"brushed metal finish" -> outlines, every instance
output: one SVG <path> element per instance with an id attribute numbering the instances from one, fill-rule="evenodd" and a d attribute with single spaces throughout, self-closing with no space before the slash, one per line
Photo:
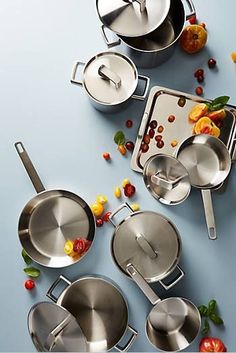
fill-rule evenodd
<path id="1" fill-rule="evenodd" d="M 188 196 L 191 190 L 191 186 L 189 177 L 186 168 L 175 158 L 171 156 L 163 154 L 156 154 L 148 159 L 144 167 L 143 172 L 143 176 L 144 182 L 148 190 L 154 198 L 165 204 L 171 205 L 175 205 L 180 203 L 184 201 Z M 161 179 L 156 181 L 153 177 Z"/>
<path id="2" fill-rule="evenodd" d="M 110 1 L 104 0 L 97 0 L 96 3 L 97 10 L 100 20 L 109 28 L 114 32 L 120 35 L 131 37 L 135 37 L 147 34 L 155 30 L 166 18 L 170 8 L 170 0 L 114 0 Z"/>
<path id="3" fill-rule="evenodd" d="M 199 332 L 201 324 L 201 320 L 199 312 L 195 305 L 187 299 L 178 297 L 172 297 L 163 300 L 156 304 L 149 314 L 146 323 L 146 333 L 151 344 L 158 349 L 165 351 L 178 351 L 187 348 L 197 336 Z"/>
<path id="4" fill-rule="evenodd" d="M 116 286 L 110 282 L 102 278 L 96 277 L 84 277 L 74 282 L 61 293 L 58 299 L 57 303 L 69 311 L 77 320 L 86 338 L 89 352 L 99 352 L 108 350 L 115 346 L 122 338 L 128 327 L 128 306 L 123 296 Z M 137 334 L 132 333 L 134 338 Z"/>
<path id="5" fill-rule="evenodd" d="M 59 306 L 49 302 L 41 302 L 36 304 L 30 309 L 27 320 L 29 333 L 34 344 L 37 350 L 43 352 L 49 351 L 58 352 L 87 352 L 87 347 L 86 340 L 75 318 L 65 309 Z"/>
<path id="6" fill-rule="evenodd" d="M 121 270 L 121 271 L 127 275 L 127 264 L 133 264 L 146 280 L 148 282 L 155 282 L 168 276 L 177 266 L 181 253 L 181 239 L 178 231 L 171 221 L 160 214 L 150 211 L 144 211 L 132 213 L 121 222 L 116 228 L 111 241 L 111 250 L 114 261 Z M 145 251 L 136 239 L 140 234 L 144 237 L 149 246 L 157 256 L 150 256 L 149 251 Z"/>

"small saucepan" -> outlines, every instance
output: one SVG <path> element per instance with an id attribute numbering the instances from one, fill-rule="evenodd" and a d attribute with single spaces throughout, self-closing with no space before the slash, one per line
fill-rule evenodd
<path id="1" fill-rule="evenodd" d="M 20 216 L 18 226 L 18 232 L 20 241 L 27 254 L 36 262 L 46 267 L 59 268 L 68 266 L 80 261 L 87 252 L 85 252 L 79 257 L 72 257 L 65 254 L 64 249 L 65 242 L 70 239 L 72 240 L 78 237 L 81 237 L 92 243 L 95 235 L 95 224 L 93 215 L 89 206 L 84 200 L 77 195 L 67 190 L 45 190 L 43 185 L 21 141 L 14 144 L 17 151 L 30 178 L 35 188 L 37 195 L 30 200 L 25 206 Z"/>
<path id="2" fill-rule="evenodd" d="M 127 265 L 127 270 L 130 275 L 149 300 L 154 305 L 146 320 L 146 333 L 150 342 L 154 347 L 163 351 L 169 351 L 169 352 L 182 350 L 186 348 L 191 344 L 198 334 L 201 326 L 201 319 L 200 314 L 196 306 L 190 301 L 181 297 L 172 297 L 162 300 L 156 294 L 142 276 L 133 265 Z"/>
<path id="3" fill-rule="evenodd" d="M 190 180 L 190 182 L 193 187 L 201 189 L 202 196 L 209 238 L 213 240 L 217 238 L 211 195 L 211 191 L 210 190 L 215 188 L 223 182 L 227 177 L 231 168 L 231 158 L 228 150 L 222 141 L 215 137 L 204 134 L 194 135 L 186 139 L 180 146 L 177 152 L 177 158 L 187 170 Z"/>
<path id="4" fill-rule="evenodd" d="M 137 336 L 137 331 L 128 324 L 128 305 L 121 292 L 116 285 L 104 278 L 97 276 L 86 276 L 79 279 L 72 283 L 68 279 L 63 276 L 59 276 L 57 280 L 52 285 L 48 291 L 47 296 L 58 305 L 66 309 L 77 321 L 86 339 L 87 345 L 87 351 L 92 352 L 103 352 L 114 348 L 120 352 L 128 350 Z M 122 347 L 119 342 L 127 332 L 130 332 L 130 336 L 126 344 Z M 58 287 L 64 283 L 64 288 L 61 293 L 58 293 Z"/>

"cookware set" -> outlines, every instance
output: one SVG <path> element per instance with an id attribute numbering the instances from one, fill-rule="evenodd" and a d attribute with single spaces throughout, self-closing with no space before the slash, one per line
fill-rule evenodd
<path id="1" fill-rule="evenodd" d="M 220 190 L 230 171 L 231 163 L 235 158 L 235 110 L 233 106 L 226 106 L 226 116 L 220 139 L 207 135 L 192 135 L 192 127 L 186 120 L 189 111 L 194 104 L 203 100 L 185 93 L 157 86 L 151 89 L 140 126 L 131 163 L 132 169 L 143 174 L 144 183 L 153 197 L 166 205 L 176 205 L 187 199 L 193 187 L 201 190 L 209 237 L 216 240 L 216 229 L 210 191 Z M 149 89 L 150 78 L 139 74 L 136 66 L 149 68 L 159 65 L 170 58 L 181 34 L 186 20 L 195 15 L 195 9 L 191 0 L 185 0 L 189 8 L 187 15 L 182 0 L 96 0 L 97 13 L 102 23 L 102 31 L 108 47 L 121 47 L 121 52 L 108 50 L 96 54 L 85 63 L 80 61 L 75 62 L 70 79 L 72 83 L 83 87 L 93 106 L 104 113 L 115 112 L 126 107 L 132 99 L 145 100 Z M 111 213 L 109 220 L 114 229 L 110 250 L 115 264 L 122 273 L 136 283 L 153 306 L 146 319 L 145 327 L 147 338 L 155 348 L 165 351 L 179 351 L 189 346 L 198 334 L 201 324 L 200 314 L 195 305 L 187 299 L 178 297 L 160 298 L 149 285 L 158 281 L 166 291 L 177 284 L 185 274 L 179 265 L 182 248 L 181 236 L 175 225 L 163 215 L 152 211 L 142 211 L 134 212 L 128 203 L 124 203 Z M 128 304 L 121 290 L 109 279 L 95 275 L 84 276 L 72 282 L 62 275 L 53 282 L 46 295 L 52 302 L 39 302 L 30 309 L 28 316 L 28 330 L 37 351 L 100 352 L 115 349 L 121 352 L 129 349 L 137 336 L 137 331 L 130 326 Z M 68 190 L 46 190 L 22 142 L 16 142 L 15 147 L 37 193 L 25 206 L 19 218 L 18 230 L 20 242 L 28 255 L 37 263 L 50 268 L 62 268 L 79 262 L 89 251 L 76 258 L 66 255 L 63 250 L 66 241 L 81 236 L 92 245 L 95 234 L 95 221 L 89 205 L 79 196 Z M 149 150 L 144 152 L 141 147 L 144 135 L 149 131 L 151 121 L 157 118 L 164 127 L 162 135 L 166 142 L 160 152 L 150 141 Z M 174 129 L 166 127 L 166 117 L 171 114 L 180 117 Z M 136 93 L 142 80 L 144 84 L 143 94 Z M 126 215 L 120 222 L 116 217 L 125 211 Z M 108 31 L 115 37 L 114 41 L 108 40 Z M 171 146 L 170 142 L 175 139 L 177 144 Z M 79 69 L 81 77 L 77 78 Z"/>

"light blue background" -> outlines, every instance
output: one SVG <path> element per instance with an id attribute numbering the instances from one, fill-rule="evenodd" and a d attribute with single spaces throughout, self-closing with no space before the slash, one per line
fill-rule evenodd
<path id="1" fill-rule="evenodd" d="M 113 187 L 119 184 L 127 176 L 138 189 L 134 201 L 140 203 L 142 210 L 153 210 L 164 214 L 173 221 L 181 233 L 183 244 L 181 265 L 186 272 L 185 278 L 172 290 L 167 293 L 158 284 L 154 287 L 163 298 L 169 295 L 183 296 L 192 300 L 198 305 L 206 302 L 213 297 L 218 301 L 221 315 L 225 322 L 225 327 L 219 329 L 212 325 L 212 335 L 221 337 L 230 351 L 236 350 L 235 271 L 236 228 L 235 205 L 236 189 L 235 166 L 233 166 L 227 190 L 223 195 L 213 194 L 218 240 L 208 241 L 202 205 L 199 191 L 194 191 L 185 203 L 174 207 L 163 206 L 151 197 L 145 187 L 141 176 L 130 169 L 130 154 L 124 158 L 116 150 L 112 135 L 121 128 L 130 139 L 135 140 L 145 102 L 134 102 L 124 111 L 116 114 L 104 115 L 94 110 L 83 90 L 70 84 L 70 73 L 75 60 L 87 60 L 96 53 L 106 49 L 100 31 L 95 9 L 95 1 L 63 0 L 0 0 L 0 179 L 1 244 L 0 249 L 0 350 L 5 352 L 12 351 L 26 352 L 35 350 L 27 330 L 26 320 L 28 311 L 34 303 L 45 300 L 45 292 L 60 273 L 73 280 L 85 274 L 102 274 L 113 279 L 122 289 L 129 303 L 130 323 L 139 331 L 139 335 L 131 351 L 155 351 L 146 338 L 144 330 L 145 319 L 152 306 L 131 280 L 123 275 L 114 265 L 110 252 L 110 240 L 114 229 L 109 223 L 98 230 L 95 241 L 90 253 L 82 262 L 63 270 L 41 268 L 42 274 L 34 291 L 28 292 L 22 287 L 26 277 L 23 271 L 24 265 L 17 233 L 18 217 L 24 205 L 35 193 L 14 148 L 14 141 L 23 141 L 46 188 L 65 188 L 77 193 L 91 205 L 97 194 L 104 193 L 109 197 L 108 210 L 112 210 L 121 203 L 113 195 Z M 236 0 L 195 0 L 199 19 L 206 23 L 209 36 L 207 47 L 200 54 L 189 56 L 177 49 L 174 56 L 163 65 L 151 70 L 139 70 L 151 76 L 151 86 L 160 85 L 192 93 L 197 84 L 193 76 L 194 69 L 205 67 L 205 97 L 212 98 L 226 94 L 231 97 L 230 104 L 236 104 L 236 65 L 230 60 L 230 53 L 236 50 L 236 39 L 235 22 Z M 210 71 L 206 63 L 211 56 L 217 59 L 218 69 Z M 112 157 L 112 163 L 106 163 L 101 156 L 104 151 L 109 151 Z M 187 350 L 197 352 L 200 336 Z M 125 121 L 130 118 L 135 122 L 132 129 L 125 129 Z"/>

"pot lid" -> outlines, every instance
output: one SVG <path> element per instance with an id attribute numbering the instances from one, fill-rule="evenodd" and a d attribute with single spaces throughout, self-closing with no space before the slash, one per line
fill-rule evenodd
<path id="1" fill-rule="evenodd" d="M 119 53 L 113 52 L 102 52 L 91 58 L 84 68 L 83 77 L 83 83 L 84 87 L 90 96 L 92 98 L 100 104 L 113 105 L 121 103 L 125 101 L 132 96 L 137 86 L 138 80 L 138 75 L 136 67 L 129 58 Z"/>
<path id="2" fill-rule="evenodd" d="M 178 204 L 184 201 L 188 196 L 190 192 L 191 188 L 190 180 L 188 172 L 181 162 L 175 158 L 171 156 L 163 154 L 158 154 L 149 158 L 145 164 L 143 172 L 143 176 L 145 184 L 147 188 L 154 198 L 158 199 L 162 203 L 171 205 Z"/>
<path id="3" fill-rule="evenodd" d="M 70 352 L 87 352 L 86 340 L 78 323 L 75 318 L 65 309 L 53 303 L 47 302 L 41 302 L 34 305 L 30 310 L 28 317 L 28 327 L 33 343 L 38 351 Z"/>
<path id="4" fill-rule="evenodd" d="M 122 36 L 131 37 L 136 37 L 148 34 L 160 26 L 167 17 L 170 7 L 170 0 L 101 0 L 97 0 L 96 4 L 99 16 L 104 25 L 117 34 Z"/>
<path id="5" fill-rule="evenodd" d="M 180 256 L 181 248 L 181 241 L 178 231 L 170 220 L 159 214 L 151 211 L 144 211 L 132 213 L 117 226 L 112 241 L 112 251 L 114 259 L 120 268 L 127 274 L 126 266 L 131 263 L 145 279 L 147 282 L 155 282 L 162 279 L 172 272 L 177 265 Z"/>

